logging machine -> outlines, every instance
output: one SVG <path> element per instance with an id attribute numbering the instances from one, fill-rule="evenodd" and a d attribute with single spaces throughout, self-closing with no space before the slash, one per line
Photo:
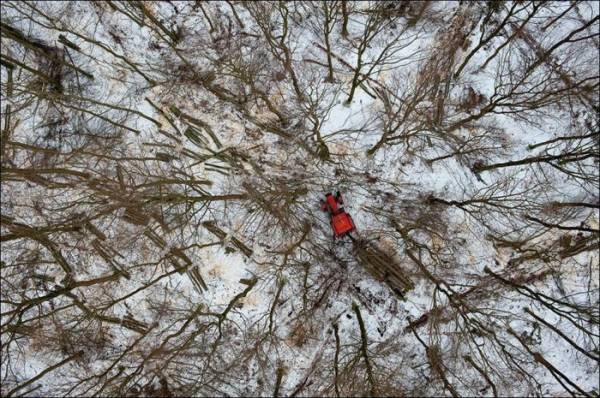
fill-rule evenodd
<path id="1" fill-rule="evenodd" d="M 346 212 L 342 206 L 343 204 L 343 198 L 338 190 L 334 196 L 330 193 L 325 194 L 325 199 L 320 201 L 322 210 L 328 212 L 330 217 L 330 221 L 334 234 L 334 239 L 348 236 L 353 240 L 350 233 L 356 230 L 352 217 Z"/>

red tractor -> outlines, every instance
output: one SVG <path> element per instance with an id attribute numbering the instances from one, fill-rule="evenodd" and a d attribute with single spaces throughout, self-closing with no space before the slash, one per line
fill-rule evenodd
<path id="1" fill-rule="evenodd" d="M 346 213 L 341 205 L 343 204 L 343 200 L 339 191 L 337 191 L 335 196 L 330 193 L 325 194 L 326 200 L 320 200 L 322 210 L 328 212 L 330 216 L 330 221 L 334 234 L 334 239 L 348 235 L 352 238 L 349 234 L 356 229 L 353 221 L 350 215 Z"/>

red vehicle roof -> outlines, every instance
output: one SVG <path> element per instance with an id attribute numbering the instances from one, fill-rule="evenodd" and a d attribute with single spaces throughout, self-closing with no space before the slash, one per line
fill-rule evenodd
<path id="1" fill-rule="evenodd" d="M 343 212 L 332 216 L 331 222 L 336 236 L 340 236 L 346 233 L 351 231 L 355 228 L 353 223 L 350 217 L 347 213 Z"/>

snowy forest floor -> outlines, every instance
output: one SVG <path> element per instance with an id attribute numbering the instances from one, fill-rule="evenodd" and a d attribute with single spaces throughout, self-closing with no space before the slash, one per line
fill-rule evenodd
<path id="1" fill-rule="evenodd" d="M 1 2 L 1 207 L 1 395 L 12 396 L 593 396 L 599 395 L 600 323 L 600 235 L 599 8 L 597 2 L 184 2 L 34 2 Z M 328 217 L 318 206 L 325 193 L 339 191 L 355 222 L 361 246 L 344 239 L 334 241 Z M 390 273 L 406 278 L 400 294 Z"/>

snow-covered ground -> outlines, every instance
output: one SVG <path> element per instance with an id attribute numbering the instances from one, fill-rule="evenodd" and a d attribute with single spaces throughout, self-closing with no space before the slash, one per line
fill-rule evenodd
<path id="1" fill-rule="evenodd" d="M 598 395 L 599 318 L 598 91 L 598 3 L 341 2 L 163 2 L 159 3 L 5 2 L 2 6 L 2 59 L 15 67 L 2 67 L 2 395 L 351 396 L 526 396 Z M 325 192 L 340 190 L 361 238 L 391 258 L 393 267 L 415 284 L 402 298 L 367 269 L 349 238 L 333 241 L 328 216 L 318 206 Z M 36 43 L 66 50 L 61 68 Z M 19 63 L 48 74 L 58 67 L 60 89 Z M 73 71 L 73 65 L 94 75 L 93 80 Z M 79 48 L 63 45 L 65 37 Z M 348 36 L 342 35 L 346 15 Z"/>

